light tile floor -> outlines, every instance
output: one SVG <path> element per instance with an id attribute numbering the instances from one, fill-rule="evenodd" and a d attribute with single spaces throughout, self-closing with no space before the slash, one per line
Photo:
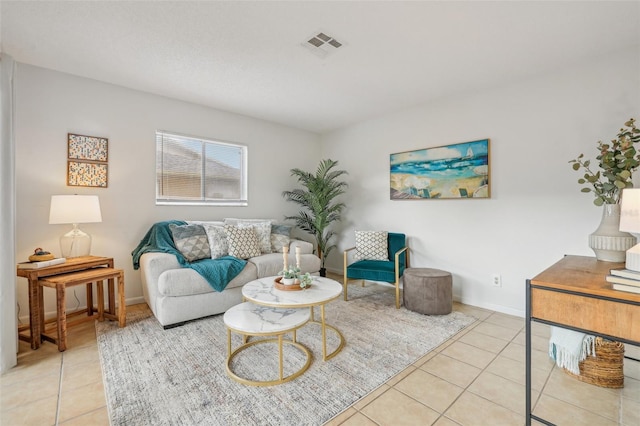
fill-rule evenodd
<path id="1" fill-rule="evenodd" d="M 525 342 L 524 319 L 456 303 L 454 309 L 479 319 L 332 420 L 327 424 L 348 426 L 367 425 L 523 425 L 525 417 Z M 109 425 L 94 327 L 93 322 L 70 328 L 67 351 L 60 353 L 55 345 L 47 343 L 33 352 L 25 342 L 19 343 L 18 366 L 0 377 L 0 422 L 3 426 L 18 425 Z M 625 360 L 625 388 L 618 390 L 604 389 L 577 381 L 553 365 L 546 355 L 549 334 L 548 327 L 533 322 L 533 401 L 535 414 L 559 425 L 640 425 L 640 362 Z M 640 359 L 639 348 L 629 347 L 627 352 Z M 147 305 L 133 305 L 127 310 L 148 309 Z"/>

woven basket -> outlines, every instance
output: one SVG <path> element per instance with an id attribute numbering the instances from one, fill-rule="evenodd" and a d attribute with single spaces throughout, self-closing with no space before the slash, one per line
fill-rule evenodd
<path id="1" fill-rule="evenodd" d="M 565 373 L 583 382 L 606 388 L 620 388 L 624 387 L 623 359 L 624 357 L 624 344 L 620 342 L 610 341 L 597 337 L 595 343 L 596 356 L 589 356 L 583 361 L 579 363 L 580 375 L 576 375 L 564 369 Z"/>

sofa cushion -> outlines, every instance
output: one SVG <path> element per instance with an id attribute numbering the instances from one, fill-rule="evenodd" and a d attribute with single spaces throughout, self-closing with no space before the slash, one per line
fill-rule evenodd
<path id="1" fill-rule="evenodd" d="M 355 259 L 372 260 L 389 260 L 388 247 L 388 239 L 386 231 L 355 231 L 355 238 L 356 250 Z"/>
<path id="2" fill-rule="evenodd" d="M 294 239 L 291 239 L 290 247 L 289 249 L 289 253 L 295 253 L 297 247 L 298 248 L 299 246 L 301 254 L 314 254 L 314 245 L 311 243 L 307 241 Z"/>
<path id="3" fill-rule="evenodd" d="M 259 240 L 261 253 L 272 253 L 271 244 L 271 224 L 276 220 L 264 219 L 249 219 L 225 218 L 224 220 L 225 225 L 233 225 L 241 228 L 246 227 L 253 227 L 255 230 Z"/>
<path id="4" fill-rule="evenodd" d="M 170 269 L 165 271 L 159 276 L 158 283 L 158 293 L 159 297 L 173 297 L 186 296 L 216 292 L 205 279 L 194 270 L 187 268 L 179 268 L 177 269 Z M 243 270 L 231 281 L 226 285 L 225 290 L 242 286 L 248 282 L 257 278 L 255 265 L 248 261 Z"/>
<path id="5" fill-rule="evenodd" d="M 271 252 L 281 253 L 284 247 L 289 247 L 290 241 L 290 235 L 292 227 L 291 225 L 271 224 Z"/>
<path id="6" fill-rule="evenodd" d="M 229 250 L 227 237 L 224 229 L 224 225 L 218 225 L 203 223 L 202 225 L 206 232 L 208 238 L 211 254 L 211 259 L 216 259 L 225 256 L 229 254 Z"/>
<path id="7" fill-rule="evenodd" d="M 170 224 L 169 228 L 171 232 L 175 246 L 185 258 L 186 260 L 190 262 L 211 257 L 211 253 L 207 235 L 204 229 L 201 225 L 180 225 Z"/>
<path id="8" fill-rule="evenodd" d="M 229 248 L 229 255 L 242 259 L 246 259 L 257 256 L 261 254 L 260 246 L 257 235 L 253 227 L 245 227 L 243 228 L 230 225 L 225 225 L 224 229 L 226 234 Z"/>

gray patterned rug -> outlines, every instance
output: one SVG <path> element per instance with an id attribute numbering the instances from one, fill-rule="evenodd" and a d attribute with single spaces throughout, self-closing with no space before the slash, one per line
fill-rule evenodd
<path id="1" fill-rule="evenodd" d="M 341 329 L 347 344 L 337 356 L 326 362 L 322 361 L 320 326 L 311 323 L 298 330 L 297 340 L 310 349 L 314 357 L 311 366 L 303 375 L 285 384 L 266 387 L 245 386 L 230 379 L 225 372 L 227 345 L 226 332 L 221 315 L 192 322 L 180 327 L 164 330 L 148 310 L 128 313 L 126 328 L 120 329 L 115 322 L 96 322 L 98 344 L 102 366 L 109 415 L 112 425 L 321 425 L 367 395 L 400 371 L 476 320 L 459 312 L 444 316 L 426 316 L 395 307 L 393 292 L 375 284 L 363 288 L 353 284 L 349 290 L 350 299 L 347 303 L 340 299 L 326 305 L 327 323 Z M 277 350 L 274 344 L 253 345 L 234 360 L 233 369 L 239 376 L 265 380 L 277 377 Z M 298 349 L 285 344 L 285 376 L 297 370 L 305 362 Z M 328 351 L 335 349 L 340 341 L 328 330 Z M 240 344 L 240 337 L 234 335 L 233 348 Z"/>

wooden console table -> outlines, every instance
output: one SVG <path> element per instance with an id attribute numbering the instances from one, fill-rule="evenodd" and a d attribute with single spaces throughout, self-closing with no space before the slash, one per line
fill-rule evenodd
<path id="1" fill-rule="evenodd" d="M 597 261 L 594 257 L 576 256 L 567 256 L 526 282 L 526 425 L 530 425 L 532 419 L 548 425 L 553 424 L 532 414 L 531 391 L 531 321 L 557 326 L 633 345 L 640 347 L 640 294 L 613 290 L 605 278 L 611 269 L 624 268 L 624 263 L 616 263 Z"/>
<path id="2" fill-rule="evenodd" d="M 41 332 L 40 328 L 41 318 L 41 308 L 39 303 L 41 290 L 38 284 L 38 280 L 43 277 L 48 277 L 76 271 L 81 271 L 97 267 L 105 267 L 114 268 L 114 262 L 112 258 L 93 256 L 82 256 L 74 258 L 68 258 L 65 263 L 38 269 L 17 269 L 16 276 L 27 278 L 28 282 L 29 302 L 29 335 L 24 334 L 25 329 L 19 329 L 19 339 L 25 341 L 30 342 L 32 349 L 38 349 L 41 343 Z M 93 307 L 88 307 L 88 309 L 80 312 L 87 312 L 89 316 L 93 314 Z M 113 280 L 109 280 L 109 290 L 114 286 Z M 115 301 L 109 300 L 109 306 L 115 306 Z M 108 294 L 112 294 L 111 290 Z"/>

